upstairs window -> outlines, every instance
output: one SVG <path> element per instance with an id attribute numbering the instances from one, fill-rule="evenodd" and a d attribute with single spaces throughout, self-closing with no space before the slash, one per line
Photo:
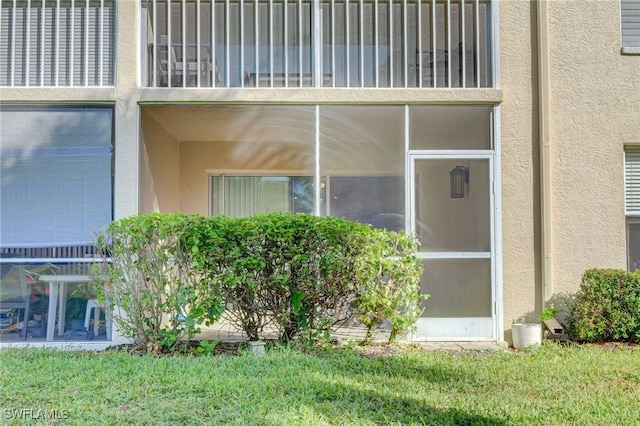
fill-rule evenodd
<path id="1" fill-rule="evenodd" d="M 0 86 L 114 86 L 115 52 L 115 0 L 2 0 L 0 12 Z"/>
<path id="2" fill-rule="evenodd" d="M 253 87 L 444 88 L 480 88 L 493 86 L 492 11 L 491 0 L 200 0 L 143 0 L 142 26 L 144 78 L 148 87 Z"/>
<path id="3" fill-rule="evenodd" d="M 640 54 L 640 0 L 621 0 L 621 25 L 622 47 L 622 54 Z"/>

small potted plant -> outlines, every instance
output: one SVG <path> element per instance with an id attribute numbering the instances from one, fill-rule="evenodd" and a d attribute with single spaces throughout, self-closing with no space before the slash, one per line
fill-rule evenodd
<path id="1" fill-rule="evenodd" d="M 82 298 L 74 297 L 67 300 L 66 309 L 66 320 L 70 322 L 70 331 L 84 331 L 84 318 L 86 310 L 87 300 Z"/>
<path id="2" fill-rule="evenodd" d="M 544 309 L 539 318 L 546 328 L 545 335 L 549 336 L 553 338 L 560 338 L 564 336 L 564 328 L 556 318 L 556 315 L 562 312 L 562 310 L 549 306 Z"/>

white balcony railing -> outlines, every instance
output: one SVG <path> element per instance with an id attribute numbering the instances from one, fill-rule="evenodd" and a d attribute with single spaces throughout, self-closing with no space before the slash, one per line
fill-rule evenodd
<path id="1" fill-rule="evenodd" d="M 114 0 L 2 0 L 0 11 L 0 86 L 114 86 L 115 42 L 115 22 L 116 4 Z"/>
<path id="2" fill-rule="evenodd" d="M 477 88 L 493 86 L 492 2 L 487 0 L 142 0 L 142 39 L 145 46 L 143 62 L 144 81 L 148 87 L 310 87 L 449 88 Z"/>

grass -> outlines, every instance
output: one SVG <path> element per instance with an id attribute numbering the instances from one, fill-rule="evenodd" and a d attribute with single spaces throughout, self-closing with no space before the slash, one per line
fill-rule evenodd
<path id="1" fill-rule="evenodd" d="M 304 355 L 290 348 L 271 348 L 263 358 L 244 353 L 239 356 L 161 357 L 133 355 L 121 352 L 97 353 L 32 349 L 24 350 L 8 349 L 0 352 L 0 421 L 10 424 L 43 424 L 36 410 L 54 410 L 68 418 L 63 420 L 46 420 L 47 424 L 118 425 L 218 424 L 265 425 L 482 424 L 498 425 L 519 424 L 544 425 L 565 424 L 640 424 L 640 348 L 611 349 L 583 346 L 565 347 L 549 344 L 530 351 L 483 356 L 461 355 L 410 350 L 391 356 L 368 358 L 349 348 Z M 32 414 L 20 416 L 11 410 L 32 409 Z"/>

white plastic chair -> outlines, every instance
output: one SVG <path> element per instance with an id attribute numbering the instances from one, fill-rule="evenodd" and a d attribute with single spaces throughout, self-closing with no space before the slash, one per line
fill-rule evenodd
<path id="1" fill-rule="evenodd" d="M 85 330 L 88 330 L 90 324 L 92 311 L 94 313 L 93 328 L 94 336 L 97 336 L 99 331 L 99 322 L 101 311 L 101 307 L 95 299 L 91 299 L 87 301 L 87 305 L 85 315 L 85 322 L 84 326 Z M 107 319 L 105 327 L 107 339 L 111 341 L 111 335 L 112 321 L 110 316 L 108 312 L 105 313 Z"/>

